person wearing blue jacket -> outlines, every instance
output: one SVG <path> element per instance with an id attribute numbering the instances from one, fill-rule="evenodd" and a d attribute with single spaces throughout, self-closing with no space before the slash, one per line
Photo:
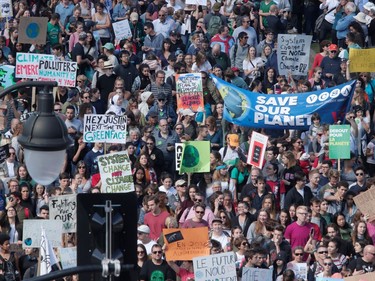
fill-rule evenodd
<path id="1" fill-rule="evenodd" d="M 355 15 L 356 7 L 354 3 L 352 2 L 348 2 L 345 6 L 344 12 L 344 16 L 340 19 L 338 21 L 336 27 L 337 32 L 338 44 L 339 48 L 346 48 L 345 39 L 347 34 L 349 30 L 349 24 L 354 21 L 355 21 L 354 17 Z"/>

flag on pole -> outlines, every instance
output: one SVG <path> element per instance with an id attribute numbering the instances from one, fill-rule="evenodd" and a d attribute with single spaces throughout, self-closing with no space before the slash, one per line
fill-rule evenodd
<path id="1" fill-rule="evenodd" d="M 40 258 L 41 256 L 40 265 L 40 275 L 44 275 L 47 274 L 52 271 L 52 266 L 57 263 L 57 259 L 54 252 L 52 247 L 47 238 L 44 227 L 43 229 L 42 227 L 41 245 L 40 250 Z"/>

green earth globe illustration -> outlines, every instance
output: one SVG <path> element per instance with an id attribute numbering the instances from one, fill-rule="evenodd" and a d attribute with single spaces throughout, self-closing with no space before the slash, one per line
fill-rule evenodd
<path id="1" fill-rule="evenodd" d="M 232 118 L 238 118 L 242 116 L 246 110 L 248 106 L 248 104 L 247 100 L 245 96 L 239 92 L 231 88 L 225 86 L 220 89 L 220 92 L 223 98 L 225 105 L 225 109 Z"/>
<path id="2" fill-rule="evenodd" d="M 191 145 L 187 145 L 185 148 L 183 158 L 182 165 L 188 168 L 192 168 L 196 166 L 199 162 L 200 161 L 200 157 L 198 149 Z"/>
<path id="3" fill-rule="evenodd" d="M 27 26 L 26 31 L 26 33 L 29 38 L 34 38 L 38 37 L 39 33 L 40 33 L 40 29 L 38 24 L 36 23 L 31 23 Z"/>

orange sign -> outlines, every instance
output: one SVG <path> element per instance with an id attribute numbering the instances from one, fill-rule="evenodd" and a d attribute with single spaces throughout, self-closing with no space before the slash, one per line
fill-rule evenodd
<path id="1" fill-rule="evenodd" d="M 176 74 L 176 80 L 177 102 L 177 106 L 179 110 L 186 109 L 190 109 L 195 112 L 199 109 L 203 111 L 204 105 L 203 95 L 202 78 L 200 73 L 188 73 L 186 74 Z"/>
<path id="2" fill-rule="evenodd" d="M 374 281 L 375 279 L 375 272 L 370 272 L 372 273 L 368 273 L 360 275 L 353 276 L 344 278 L 344 281 Z"/>
<path id="3" fill-rule="evenodd" d="M 196 257 L 201 256 L 209 256 L 209 248 L 207 244 L 209 239 L 208 234 L 208 227 L 202 227 L 200 228 L 173 229 L 163 229 L 164 240 L 167 247 L 165 253 L 167 261 L 178 261 L 191 260 Z"/>

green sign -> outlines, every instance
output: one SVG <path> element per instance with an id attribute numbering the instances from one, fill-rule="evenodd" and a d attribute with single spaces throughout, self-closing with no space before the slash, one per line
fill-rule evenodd
<path id="1" fill-rule="evenodd" d="M 210 172 L 210 141 L 189 141 L 184 143 L 184 147 L 182 155 L 182 159 L 180 169 L 180 173 L 201 173 Z"/>
<path id="2" fill-rule="evenodd" d="M 350 125 L 330 125 L 329 130 L 329 158 L 332 159 L 350 159 Z"/>

